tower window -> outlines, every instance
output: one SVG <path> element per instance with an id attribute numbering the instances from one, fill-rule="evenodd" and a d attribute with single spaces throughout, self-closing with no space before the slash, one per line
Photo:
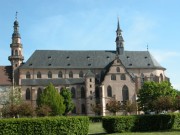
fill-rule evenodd
<path id="1" fill-rule="evenodd" d="M 126 75 L 125 74 L 121 74 L 121 80 L 126 80 Z"/>
<path id="2" fill-rule="evenodd" d="M 62 78 L 63 76 L 62 72 L 60 71 L 59 70 L 58 77 L 58 78 Z"/>
<path id="3" fill-rule="evenodd" d="M 114 74 L 111 75 L 111 80 L 116 80 L 116 75 Z"/>
<path id="4" fill-rule="evenodd" d="M 120 68 L 118 66 L 116 69 L 117 72 L 120 72 Z"/>
<path id="5" fill-rule="evenodd" d="M 52 72 L 50 70 L 48 73 L 48 78 L 52 78 Z"/>
<path id="6" fill-rule="evenodd" d="M 41 78 L 41 72 L 38 71 L 37 76 L 37 78 Z"/>
<path id="7" fill-rule="evenodd" d="M 82 78 L 83 76 L 83 72 L 81 70 L 79 73 L 79 78 Z"/>
<path id="8" fill-rule="evenodd" d="M 29 79 L 31 76 L 29 70 L 26 74 L 26 78 Z"/>
<path id="9" fill-rule="evenodd" d="M 85 98 L 85 91 L 84 87 L 81 87 L 81 98 Z"/>
<path id="10" fill-rule="evenodd" d="M 73 78 L 73 72 L 71 70 L 69 73 L 69 78 Z"/>
<path id="11" fill-rule="evenodd" d="M 19 51 L 15 50 L 15 56 L 18 56 L 18 52 Z"/>

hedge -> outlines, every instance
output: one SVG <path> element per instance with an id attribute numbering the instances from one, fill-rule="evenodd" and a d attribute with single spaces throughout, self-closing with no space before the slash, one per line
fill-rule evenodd
<path id="1" fill-rule="evenodd" d="M 131 132 L 150 131 L 155 131 L 173 129 L 180 129 L 180 114 L 167 114 L 165 115 L 148 115 L 130 116 L 107 116 L 102 118 L 102 124 L 107 133 L 115 133 L 127 132 Z"/>
<path id="2" fill-rule="evenodd" d="M 7 119 L 0 119 L 0 135 L 87 135 L 88 133 L 89 124 L 89 120 L 88 117 L 84 117 L 80 116 L 82 117 L 53 117 L 35 118 L 31 118 Z"/>

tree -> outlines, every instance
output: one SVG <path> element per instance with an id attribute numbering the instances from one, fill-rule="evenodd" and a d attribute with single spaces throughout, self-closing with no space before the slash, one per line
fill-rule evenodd
<path id="1" fill-rule="evenodd" d="M 170 83 L 165 81 L 160 83 L 150 81 L 146 81 L 148 82 L 145 82 L 141 89 L 139 90 L 138 97 L 138 101 L 140 109 L 141 110 L 145 112 L 150 111 L 156 111 L 153 105 L 153 100 L 154 102 L 157 98 L 161 97 L 168 96 L 172 97 L 172 99 L 176 99 L 175 98 L 177 94 L 176 90 L 174 90 Z"/>
<path id="2" fill-rule="evenodd" d="M 122 107 L 126 114 L 130 113 L 128 114 L 130 114 L 134 112 L 137 112 L 137 106 L 136 102 L 132 102 L 128 100 L 128 101 L 125 102 L 122 106 Z"/>
<path id="3" fill-rule="evenodd" d="M 43 91 L 41 95 L 38 97 L 37 102 L 37 103 L 39 107 L 45 105 L 49 106 L 51 108 L 52 112 L 51 116 L 52 115 L 60 115 L 64 114 L 65 110 L 65 105 L 63 104 L 64 100 L 63 98 L 58 92 L 55 88 L 51 82 Z"/>
<path id="4" fill-rule="evenodd" d="M 45 116 L 49 116 L 50 115 L 52 111 L 50 107 L 46 105 L 41 105 L 43 106 L 39 106 L 36 110 L 36 112 L 37 116 L 44 117 Z"/>
<path id="5" fill-rule="evenodd" d="M 114 114 L 112 115 L 116 115 L 116 112 L 120 111 L 122 108 L 121 103 L 118 101 L 114 99 L 111 99 L 106 105 L 106 110 L 107 110 L 112 113 Z"/>
<path id="6" fill-rule="evenodd" d="M 30 116 L 34 116 L 35 114 L 35 108 L 29 103 L 21 103 L 18 107 L 18 114 L 21 116 L 26 116 L 26 117 Z"/>
<path id="7" fill-rule="evenodd" d="M 173 109 L 174 99 L 170 96 L 162 96 L 160 97 L 159 97 L 155 100 L 153 102 L 153 106 L 157 112 L 158 113 L 164 111 L 172 110 Z"/>
<path id="8" fill-rule="evenodd" d="M 101 114 L 102 106 L 99 104 L 95 104 L 91 106 L 91 110 L 97 115 L 100 115 Z"/>
<path id="9" fill-rule="evenodd" d="M 175 111 L 176 110 L 180 110 L 180 95 L 178 95 L 175 99 L 174 106 Z"/>
<path id="10" fill-rule="evenodd" d="M 73 110 L 74 106 L 74 104 L 72 100 L 72 94 L 69 89 L 63 88 L 61 92 L 60 93 L 63 98 L 64 98 L 64 102 L 63 102 L 65 106 L 65 110 L 64 115 L 66 115 L 71 111 Z"/>

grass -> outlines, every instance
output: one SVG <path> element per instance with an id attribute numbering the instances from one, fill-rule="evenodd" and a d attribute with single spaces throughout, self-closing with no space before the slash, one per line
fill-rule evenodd
<path id="1" fill-rule="evenodd" d="M 163 131 L 155 132 L 139 132 L 125 133 L 121 133 L 107 134 L 104 130 L 102 126 L 102 123 L 90 123 L 89 128 L 89 135 L 180 135 L 180 130 Z"/>

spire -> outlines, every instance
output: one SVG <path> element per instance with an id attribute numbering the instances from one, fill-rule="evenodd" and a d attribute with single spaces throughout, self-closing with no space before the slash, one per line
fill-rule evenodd
<path id="1" fill-rule="evenodd" d="M 16 12 L 14 24 L 14 33 L 12 34 L 12 38 L 20 38 L 19 29 L 19 24 L 17 20 L 17 16 L 18 12 Z"/>
<path id="2" fill-rule="evenodd" d="M 13 29 L 14 27 L 14 30 L 12 36 L 12 43 L 10 45 L 11 50 L 11 54 L 8 58 L 11 63 L 11 64 L 13 68 L 14 69 L 21 65 L 21 63 L 22 63 L 24 59 L 23 52 L 23 47 L 21 42 L 21 38 L 19 32 L 19 24 L 17 20 L 17 13 L 19 12 L 16 12 L 14 24 Z"/>
<path id="3" fill-rule="evenodd" d="M 120 28 L 119 21 L 119 17 L 118 19 L 117 27 L 116 34 L 116 42 L 115 40 L 116 44 L 116 53 L 119 55 L 123 54 L 124 50 L 124 40 L 121 33 L 122 31 Z"/>

